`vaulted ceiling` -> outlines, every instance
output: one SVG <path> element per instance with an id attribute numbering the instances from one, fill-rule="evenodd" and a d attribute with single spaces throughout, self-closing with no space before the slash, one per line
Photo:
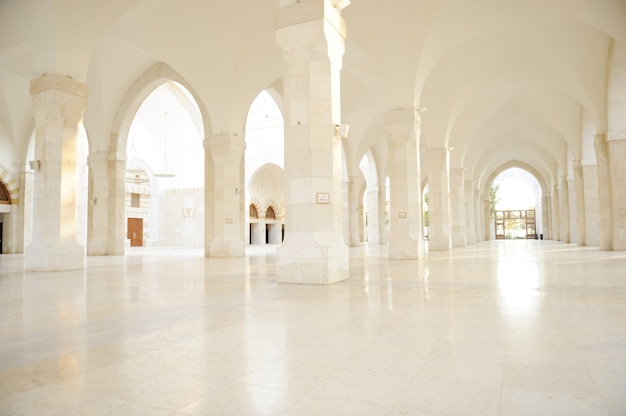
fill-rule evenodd
<path id="1" fill-rule="evenodd" d="M 610 93 L 616 65 L 626 68 L 621 52 L 626 44 L 626 4 L 619 0 L 532 0 L 521 2 L 494 0 L 396 0 L 392 2 L 355 0 L 343 11 L 348 33 L 342 71 L 342 119 L 350 125 L 350 136 L 345 145 L 349 171 L 356 171 L 365 151 L 374 155 L 381 179 L 385 174 L 387 148 L 383 113 L 402 107 L 428 108 L 421 113 L 421 149 L 451 147 L 451 167 L 466 169 L 466 176 L 478 182 L 486 180 L 497 168 L 512 161 L 534 167 L 549 185 L 567 173 L 569 160 L 585 158 L 585 135 L 606 133 L 611 127 Z M 273 16 L 278 0 L 187 0 L 183 2 L 172 0 L 0 0 L 0 163 L 11 170 L 13 162 L 24 159 L 33 124 L 28 82 L 46 72 L 67 75 L 89 84 L 90 94 L 85 120 L 91 151 L 110 151 L 113 126 L 123 100 L 143 73 L 162 61 L 185 82 L 198 101 L 212 131 L 205 132 L 206 137 L 219 132 L 243 133 L 248 108 L 259 92 L 271 86 L 279 93 L 283 66 L 281 52 L 274 39 Z"/>

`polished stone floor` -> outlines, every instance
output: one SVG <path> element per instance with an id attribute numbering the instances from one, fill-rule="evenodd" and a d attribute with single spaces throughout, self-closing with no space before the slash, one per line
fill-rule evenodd
<path id="1" fill-rule="evenodd" d="M 22 255 L 0 255 L 0 415 L 294 415 L 533 415 L 626 416 L 626 252 L 609 252 L 549 241 L 487 241 L 447 253 L 430 253 L 424 261 L 388 260 L 385 246 L 351 248 L 351 280 L 329 286 L 277 284 L 275 274 L 276 246 L 249 248 L 245 259 L 206 259 L 198 249 L 132 249 L 123 257 L 87 257 L 85 271 L 25 274 Z"/>

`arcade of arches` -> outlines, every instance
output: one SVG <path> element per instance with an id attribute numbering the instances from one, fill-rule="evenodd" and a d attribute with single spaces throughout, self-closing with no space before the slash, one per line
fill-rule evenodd
<path id="1" fill-rule="evenodd" d="M 279 241 L 277 275 L 280 282 L 331 283 L 348 278 L 348 247 L 360 245 L 366 235 L 371 244 L 388 244 L 391 259 L 422 259 L 427 251 L 446 251 L 496 237 L 489 216 L 488 191 L 496 175 L 511 167 L 520 167 L 534 175 L 541 187 L 541 221 L 536 232 L 548 239 L 612 250 L 626 250 L 626 10 L 623 2 L 607 0 L 573 9 L 563 0 L 537 5 L 538 10 L 519 10 L 512 6 L 493 8 L 494 0 L 475 7 L 460 1 L 411 2 L 392 8 L 373 1 L 293 0 L 247 2 L 233 1 L 213 11 L 213 2 L 192 1 L 185 10 L 170 2 L 114 1 L 83 6 L 47 1 L 50 13 L 33 13 L 26 2 L 3 2 L 0 7 L 2 45 L 0 67 L 0 158 L 2 253 L 24 253 L 26 269 L 47 271 L 82 268 L 86 256 L 121 255 L 129 245 L 127 218 L 142 219 L 143 239 L 157 239 L 153 211 L 161 206 L 163 217 L 171 205 L 185 222 L 198 212 L 203 221 L 185 227 L 182 222 L 163 227 L 190 234 L 208 257 L 243 257 L 247 244 Z M 165 84 L 180 86 L 171 93 L 185 103 L 197 146 L 176 138 L 162 149 L 164 158 L 182 148 L 201 158 L 202 187 L 185 184 L 155 197 L 155 172 L 130 157 L 129 144 L 134 117 L 152 93 Z M 275 107 L 254 125 L 272 132 L 273 145 L 253 144 L 254 128 L 245 127 L 253 99 L 263 92 Z M 429 243 L 425 245 L 421 189 L 429 183 Z M 87 145 L 85 161 L 79 160 L 77 138 L 84 127 Z M 77 185 L 80 169 L 84 170 L 85 189 Z M 127 186 L 128 171 L 140 182 Z M 279 156 L 267 152 L 281 142 Z M 206 16 L 201 26 L 193 16 Z M 374 37 L 371 26 L 381 26 Z M 98 15 L 97 28 L 90 23 Z"/>
<path id="2" fill-rule="evenodd" d="M 626 0 L 79 0 L 0 0 L 0 293 L 0 415 L 399 415 L 462 416 L 581 415 L 624 416 L 626 407 L 626 21 Z M 492 206 L 491 188 L 514 169 L 532 178 L 533 206 Z"/>

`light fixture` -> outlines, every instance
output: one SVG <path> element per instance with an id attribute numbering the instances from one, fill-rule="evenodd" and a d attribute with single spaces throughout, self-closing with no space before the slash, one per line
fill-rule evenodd
<path id="1" fill-rule="evenodd" d="M 337 126 L 336 125 L 337 132 L 339 136 L 343 138 L 347 138 L 348 137 L 349 129 L 349 125 L 347 124 L 341 124 Z"/>
<path id="2" fill-rule="evenodd" d="M 41 161 L 39 160 L 32 160 L 28 162 L 30 169 L 39 171 L 41 167 Z"/>
<path id="3" fill-rule="evenodd" d="M 145 169 L 138 167 L 126 167 L 125 183 L 135 184 L 139 185 L 144 183 L 149 182 Z M 134 122 L 131 126 L 130 134 L 131 144 L 131 149 L 127 157 L 128 160 L 138 159 L 139 157 L 134 145 Z"/>
<path id="4" fill-rule="evenodd" d="M 175 176 L 175 175 L 167 162 L 166 156 L 167 152 L 167 112 L 164 112 L 164 123 L 163 146 L 163 162 L 159 171 L 154 175 L 157 177 L 167 178 L 171 178 Z"/>

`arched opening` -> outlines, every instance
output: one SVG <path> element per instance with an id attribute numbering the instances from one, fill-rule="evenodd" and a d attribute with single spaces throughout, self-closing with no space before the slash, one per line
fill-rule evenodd
<path id="1" fill-rule="evenodd" d="M 248 213 L 246 230 L 248 234 L 246 241 L 251 245 L 266 244 L 279 244 L 282 240 L 284 224 L 284 120 L 281 112 L 276 102 L 266 90 L 260 92 L 251 105 L 248 114 L 246 122 L 245 178 L 246 200 L 249 205 L 261 208 L 262 217 L 254 217 L 252 210 Z"/>
<path id="2" fill-rule="evenodd" d="M 11 204 L 11 200 L 9 192 L 4 184 L 0 181 L 0 204 Z"/>
<path id="3" fill-rule="evenodd" d="M 538 239 L 537 225 L 541 218 L 541 186 L 535 177 L 525 170 L 518 168 L 509 168 L 498 175 L 494 180 L 491 186 L 489 199 L 495 236 L 496 239 Z"/>
<path id="4" fill-rule="evenodd" d="M 358 219 L 359 223 L 359 228 L 361 236 L 360 240 L 366 242 L 370 241 L 375 242 L 379 240 L 376 224 L 378 223 L 377 218 L 378 214 L 377 203 L 377 182 L 376 167 L 374 163 L 370 163 L 370 156 L 369 152 L 363 155 L 359 164 L 359 168 L 365 179 L 365 184 L 366 188 L 363 193 L 361 200 L 363 209 L 362 214 Z"/>
<path id="5" fill-rule="evenodd" d="M 126 150 L 127 154 L 125 194 L 126 230 L 126 246 L 174 246 L 201 247 L 204 241 L 204 154 L 202 150 L 202 133 L 198 128 L 200 110 L 190 93 L 180 83 L 168 81 L 153 90 L 140 105 L 130 126 Z"/>
<path id="6" fill-rule="evenodd" d="M 248 221 L 249 225 L 248 229 L 249 233 L 249 237 L 246 241 L 253 245 L 266 244 L 277 244 L 282 242 L 282 224 L 284 224 L 284 211 L 282 207 L 284 204 L 284 171 L 279 167 L 272 164 L 267 164 L 258 169 L 255 174 L 251 179 L 247 187 L 247 191 L 254 199 L 250 206 L 255 206 L 255 211 L 250 210 Z M 256 206 L 263 207 L 260 211 L 256 211 Z M 252 215 L 257 214 L 256 218 Z"/>

